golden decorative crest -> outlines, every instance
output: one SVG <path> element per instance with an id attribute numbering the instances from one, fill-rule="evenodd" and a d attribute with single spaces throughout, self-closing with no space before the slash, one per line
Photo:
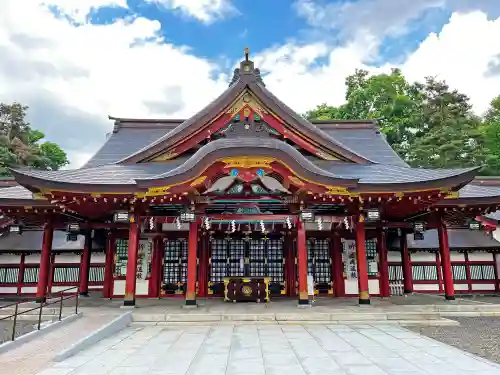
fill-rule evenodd
<path id="1" fill-rule="evenodd" d="M 248 91 L 247 91 L 240 95 L 235 101 L 227 111 L 226 113 L 231 115 L 237 113 L 245 107 L 248 107 L 244 109 L 246 110 L 251 109 L 255 111 L 259 116 L 264 117 L 268 113 L 263 105 Z"/>
<path id="2" fill-rule="evenodd" d="M 145 195 L 149 196 L 164 195 L 170 194 L 170 192 L 168 191 L 170 188 L 170 186 L 165 186 L 163 187 L 159 187 L 149 188 Z"/>
<path id="3" fill-rule="evenodd" d="M 246 285 L 245 284 L 242 288 L 242 293 L 246 296 L 250 296 L 252 293 L 252 288 L 250 286 Z"/>
<path id="4" fill-rule="evenodd" d="M 206 180 L 207 176 L 200 176 L 190 183 L 190 186 L 193 187 L 197 186 L 204 182 Z"/>
<path id="5" fill-rule="evenodd" d="M 459 192 L 457 191 L 450 191 L 446 192 L 447 195 L 443 198 L 446 199 L 456 199 L 460 198 Z"/>
<path id="6" fill-rule="evenodd" d="M 288 176 L 288 178 L 294 185 L 299 186 L 304 186 L 305 184 L 304 182 L 295 176 Z"/>
<path id="7" fill-rule="evenodd" d="M 243 157 L 227 158 L 220 160 L 225 163 L 225 168 L 271 168 L 269 164 L 276 160 L 272 158 L 261 157 L 257 157 L 241 156 Z"/>
<path id="8" fill-rule="evenodd" d="M 325 187 L 329 190 L 325 193 L 328 195 L 348 195 L 350 194 L 347 188 L 338 186 L 327 186 Z"/>

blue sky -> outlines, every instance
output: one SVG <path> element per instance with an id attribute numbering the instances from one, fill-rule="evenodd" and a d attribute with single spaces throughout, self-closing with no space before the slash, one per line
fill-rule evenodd
<path id="1" fill-rule="evenodd" d="M 298 13 L 296 3 L 291 0 L 232 0 L 234 11 L 208 22 L 199 19 L 179 9 L 169 9 L 157 3 L 140 0 L 127 0 L 128 9 L 114 6 L 107 6 L 93 10 L 88 16 L 89 22 L 97 25 L 111 23 L 121 18 L 132 17 L 143 17 L 161 22 L 161 35 L 170 43 L 191 47 L 193 54 L 219 62 L 228 61 L 234 62 L 240 58 L 244 47 L 249 46 L 254 53 L 291 41 L 298 43 L 308 43 L 315 40 L 327 41 L 332 45 L 341 44 L 345 39 L 340 29 L 326 29 L 309 23 L 307 19 Z M 406 25 L 407 30 L 404 35 L 391 36 L 386 34 L 377 59 L 378 63 L 398 61 L 406 54 L 417 48 L 430 32 L 437 32 L 447 23 L 452 12 L 452 7 L 431 7 L 423 11 Z M 326 1 L 313 1 L 318 5 L 326 5 L 352 3 L 356 5 L 356 1 L 332 0 Z"/>
<path id="2" fill-rule="evenodd" d="M 80 166 L 98 149 L 113 126 L 107 115 L 120 117 L 187 118 L 199 111 L 227 88 L 233 69 L 243 57 L 243 48 L 249 46 L 253 60 L 263 73 L 265 83 L 271 91 L 299 114 L 322 103 L 340 105 L 345 99 L 345 78 L 357 69 L 365 69 L 374 74 L 400 68 L 409 81 L 422 80 L 427 76 L 436 76 L 469 96 L 476 112 L 484 112 L 492 98 L 500 93 L 500 0 L 25 0 L 1 0 L 0 9 L 0 102 L 20 102 L 29 106 L 29 118 L 34 127 L 45 132 L 47 139 L 59 143 L 68 153 L 73 166 Z"/>

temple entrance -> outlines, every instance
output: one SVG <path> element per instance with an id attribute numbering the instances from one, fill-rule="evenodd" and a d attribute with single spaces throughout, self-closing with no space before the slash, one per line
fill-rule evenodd
<path id="1" fill-rule="evenodd" d="M 164 241 L 163 256 L 163 266 L 161 291 L 162 295 L 183 294 L 185 293 L 185 287 L 187 279 L 188 245 L 186 239 L 183 238 L 179 239 L 173 239 Z"/>
<path id="2" fill-rule="evenodd" d="M 210 240 L 209 294 L 223 295 L 224 291 L 224 278 L 229 277 L 264 277 L 269 278 L 269 287 L 271 295 L 286 294 L 285 272 L 284 251 L 283 240 L 280 235 L 268 238 L 264 235 L 258 235 L 246 236 L 241 233 L 234 233 L 229 236 L 223 237 L 214 236 Z"/>
<path id="3" fill-rule="evenodd" d="M 332 261 L 330 249 L 330 239 L 320 239 L 310 238 L 307 240 L 308 260 L 308 274 L 313 276 L 313 278 L 315 285 L 315 294 L 333 294 L 332 269 Z"/>

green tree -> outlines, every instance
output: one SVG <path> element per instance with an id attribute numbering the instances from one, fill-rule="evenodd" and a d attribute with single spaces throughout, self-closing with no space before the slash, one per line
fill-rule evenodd
<path id="1" fill-rule="evenodd" d="M 481 129 L 481 119 L 473 113 L 469 98 L 455 90 L 450 90 L 449 86 L 443 81 L 439 81 L 432 77 L 427 77 L 425 84 L 420 85 L 422 98 L 417 113 L 418 125 L 413 141 L 410 146 L 407 160 L 410 165 L 417 167 L 448 168 L 474 166 L 482 165 L 485 161 L 484 150 L 482 146 L 483 140 Z"/>
<path id="2" fill-rule="evenodd" d="M 0 103 L 0 175 L 4 176 L 9 175 L 8 167 L 27 166 L 50 170 L 56 170 L 69 163 L 67 159 L 66 154 L 57 144 L 50 142 L 39 143 L 45 137 L 43 133 L 38 130 L 32 129 L 30 124 L 26 119 L 28 107 L 17 103 L 10 104 Z"/>
<path id="3" fill-rule="evenodd" d="M 483 120 L 482 131 L 484 135 L 484 150 L 486 157 L 486 166 L 480 173 L 484 175 L 500 175 L 500 95 L 491 101 L 489 109 L 486 112 Z"/>
<path id="4" fill-rule="evenodd" d="M 323 104 L 305 114 L 305 117 L 311 120 L 316 119 L 375 119 L 383 132 L 386 136 L 389 143 L 403 159 L 407 158 L 408 148 L 411 144 L 418 126 L 418 112 L 422 98 L 420 85 L 408 83 L 399 69 L 393 69 L 390 74 L 382 74 L 370 76 L 366 70 L 356 70 L 354 74 L 346 77 L 346 103 L 338 107 L 333 107 Z"/>

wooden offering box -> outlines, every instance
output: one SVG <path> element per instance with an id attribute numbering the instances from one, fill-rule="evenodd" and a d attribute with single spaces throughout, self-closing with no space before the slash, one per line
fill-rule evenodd
<path id="1" fill-rule="evenodd" d="M 225 291 L 224 289 L 225 301 L 234 301 L 232 302 L 242 301 L 269 302 L 269 284 L 270 278 L 266 277 L 226 277 L 224 280 Z"/>

